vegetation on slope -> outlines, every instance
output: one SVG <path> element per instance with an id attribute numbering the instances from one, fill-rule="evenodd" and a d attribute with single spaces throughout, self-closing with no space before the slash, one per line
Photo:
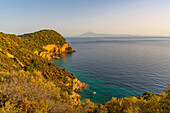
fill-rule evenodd
<path id="1" fill-rule="evenodd" d="M 60 34 L 53 30 L 43 30 L 36 32 L 22 35 L 19 36 L 25 39 L 29 39 L 27 40 L 32 41 L 36 43 L 36 45 L 38 45 L 42 47 L 42 46 L 50 44 L 54 44 L 62 46 L 63 45 L 68 42 L 66 42 L 66 41 Z"/>
<path id="2" fill-rule="evenodd" d="M 55 81 L 55 83 L 65 83 L 70 82 L 69 79 L 70 78 L 74 79 L 75 77 L 75 75 L 64 70 L 56 66 L 52 63 L 46 59 L 42 58 L 42 57 L 35 54 L 34 53 L 35 49 L 40 48 L 42 49 L 43 47 L 37 44 L 33 40 L 29 41 L 28 39 L 22 38 L 15 35 L 10 35 L 2 33 L 0 33 L 0 49 L 1 47 L 0 56 L 0 64 L 1 66 L 0 71 L 11 71 L 24 69 L 26 71 L 32 72 L 35 70 L 41 71 L 43 76 L 46 78 L 46 79 Z M 19 63 L 16 62 L 16 59 L 22 63 L 24 67 L 20 66 Z M 9 57 L 8 53 L 15 57 L 13 58 Z M 57 38 L 55 37 L 54 37 L 50 39 Z M 54 32 L 53 30 L 52 32 Z M 62 39 L 63 41 L 63 38 Z"/>
<path id="3" fill-rule="evenodd" d="M 7 73 L 1 72 L 0 75 L 1 76 L 0 81 L 1 85 L 0 86 L 1 91 L 0 92 L 0 96 L 1 106 L 0 111 L 5 112 L 32 112 L 30 113 L 39 112 L 64 112 L 68 109 L 72 107 L 71 104 L 71 100 L 67 91 L 61 91 L 61 88 L 56 86 L 54 83 L 46 80 L 39 71 L 35 71 L 32 73 L 21 70 L 22 71 L 16 72 Z"/>
<path id="4" fill-rule="evenodd" d="M 159 94 L 153 94 L 150 92 L 145 92 L 142 96 L 138 97 L 126 97 L 123 99 L 117 99 L 113 97 L 112 98 L 110 102 L 105 103 L 105 107 L 106 107 L 109 113 L 169 113 L 170 111 L 170 92 L 170 85 L 169 83 L 169 88 L 164 90 L 166 93 L 163 92 Z"/>
<path id="5" fill-rule="evenodd" d="M 9 72 L 22 70 L 27 71 L 31 73 L 36 70 L 41 72 L 43 77 L 49 81 L 53 81 L 55 85 L 60 87 L 62 91 L 66 91 L 71 95 L 72 95 L 73 89 L 74 83 L 73 85 L 73 80 L 77 78 L 75 76 L 74 74 L 67 71 L 56 66 L 47 59 L 44 58 L 36 54 L 35 55 L 35 50 L 43 50 L 43 46 L 40 45 L 42 44 L 36 44 L 38 43 L 34 40 L 30 40 L 26 38 L 24 38 L 11 34 L 0 33 L 0 71 L 3 72 Z M 53 36 L 52 34 L 51 39 L 51 40 L 55 41 L 56 39 L 54 38 L 58 37 L 58 41 L 62 40 L 66 40 L 64 38 L 59 35 Z M 50 32 L 55 32 L 52 30 L 43 30 L 45 31 L 41 30 L 43 31 L 37 32 L 34 34 L 38 33 L 41 35 L 44 35 L 40 32 L 48 32 L 47 35 Z M 55 44 L 55 42 L 51 42 L 51 44 Z M 61 44 L 61 42 L 59 46 L 63 46 Z M 79 82 L 79 84 L 84 84 L 80 82 Z M 57 31 L 56 34 L 58 34 Z M 73 99 L 76 100 L 76 99 L 77 98 Z"/>
<path id="6" fill-rule="evenodd" d="M 170 84 L 168 89 L 165 89 L 165 93 L 155 94 L 148 92 L 139 97 L 127 97 L 123 99 L 118 99 L 113 97 L 110 101 L 104 104 L 97 105 L 92 102 L 88 99 L 85 100 L 85 103 L 79 103 L 79 96 L 73 90 L 79 90 L 79 86 L 83 87 L 76 78 L 74 74 L 67 71 L 56 66 L 47 59 L 35 54 L 35 51 L 44 51 L 43 47 L 50 44 L 54 44 L 57 46 L 62 46 L 67 43 L 64 38 L 56 32 L 52 30 L 41 30 L 41 31 L 20 36 L 13 35 L 9 34 L 0 33 L 0 112 L 4 113 L 13 112 L 25 112 L 32 113 L 47 112 L 54 113 L 58 112 L 65 113 L 65 112 L 76 113 L 108 113 L 140 113 L 144 112 L 151 113 L 159 113 L 157 112 L 168 113 L 170 110 Z"/>

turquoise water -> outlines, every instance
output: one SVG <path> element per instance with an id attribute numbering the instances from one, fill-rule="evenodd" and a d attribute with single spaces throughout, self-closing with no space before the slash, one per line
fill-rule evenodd
<path id="1" fill-rule="evenodd" d="M 150 91 L 154 93 L 159 93 L 163 91 L 167 87 L 166 83 L 170 83 L 170 38 L 136 38 L 107 38 L 98 37 L 94 38 L 67 38 L 68 42 L 77 52 L 70 54 L 65 54 L 61 55 L 61 60 L 55 60 L 54 63 L 58 66 L 62 68 L 66 68 L 66 70 L 71 72 L 75 74 L 78 79 L 83 82 L 88 84 L 88 88 L 78 92 L 81 96 L 82 100 L 87 98 L 96 103 L 103 103 L 109 101 L 112 97 L 123 98 L 127 96 L 137 96 L 141 95 L 146 91 Z M 96 95 L 93 95 L 93 92 L 96 92 Z"/>

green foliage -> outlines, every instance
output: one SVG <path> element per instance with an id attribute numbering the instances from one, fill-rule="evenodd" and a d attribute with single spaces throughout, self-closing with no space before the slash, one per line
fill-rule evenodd
<path id="1" fill-rule="evenodd" d="M 39 71 L 35 71 L 32 73 L 27 72 L 23 71 L 19 71 L 18 73 L 13 72 L 11 73 L 0 73 L 0 78 L 1 76 L 0 83 L 1 81 L 0 90 L 1 88 L 0 95 L 0 104 L 1 102 L 0 112 L 8 112 L 12 111 L 19 112 L 17 111 L 32 112 L 30 113 L 37 111 L 50 112 L 52 111 L 57 112 L 61 110 L 61 112 L 65 112 L 71 105 L 70 104 L 71 100 L 69 97 L 67 92 L 61 90 L 61 88 L 57 87 L 56 87 L 54 83 L 46 80 Z M 59 108 L 62 107 L 62 109 Z"/>
<path id="2" fill-rule="evenodd" d="M 28 71 L 32 73 L 35 70 L 41 71 L 43 76 L 47 79 L 54 82 L 54 83 L 60 85 L 66 92 L 68 88 L 70 93 L 69 93 L 70 95 L 72 91 L 70 91 L 71 87 L 71 85 L 69 86 L 65 86 L 66 83 L 70 83 L 71 84 L 72 79 L 76 78 L 74 77 L 76 76 L 71 73 L 67 72 L 67 71 L 60 68 L 56 66 L 51 62 L 46 59 L 42 58 L 42 57 L 35 54 L 34 53 L 35 49 L 36 50 L 40 51 L 43 50 L 43 46 L 47 44 L 57 44 L 58 46 L 62 46 L 66 41 L 60 34 L 55 31 L 51 30 L 42 30 L 37 32 L 23 35 L 20 37 L 12 34 L 8 34 L 0 33 L 0 49 L 3 51 L 0 51 L 0 71 L 18 71 L 22 69 L 24 69 L 26 71 Z M 23 64 L 23 68 L 22 67 L 20 64 L 13 59 L 8 57 L 5 53 L 9 53 L 13 55 L 16 58 Z"/>
<path id="3" fill-rule="evenodd" d="M 53 30 L 43 30 L 33 33 L 26 34 L 22 35 L 19 36 L 26 39 L 27 39 L 31 42 L 32 41 L 36 43 L 36 45 L 43 46 L 43 45 L 54 44 L 62 46 L 62 45 L 66 43 L 66 41 L 60 34 Z"/>
<path id="4" fill-rule="evenodd" d="M 143 95 L 144 99 L 148 99 L 147 100 L 151 98 L 153 94 L 150 92 L 146 91 Z"/>
<path id="5" fill-rule="evenodd" d="M 112 100 L 104 104 L 104 105 L 108 110 L 109 113 L 168 113 L 170 110 L 170 100 L 168 98 L 168 93 L 170 88 L 170 84 L 169 87 L 166 91 L 165 93 L 155 94 L 150 93 L 152 92 L 145 92 L 142 96 L 138 97 L 125 97 L 125 99 L 117 99 L 113 97 Z"/>
<path id="6" fill-rule="evenodd" d="M 31 64 L 32 65 L 28 65 L 24 66 L 24 70 L 26 71 L 33 72 L 33 65 Z"/>
<path id="7" fill-rule="evenodd" d="M 166 89 L 165 90 L 166 94 L 167 92 L 167 97 L 166 98 L 170 100 L 170 84 L 168 84 L 168 88 Z"/>
<path id="8" fill-rule="evenodd" d="M 66 71 L 66 68 L 63 68 L 63 71 Z"/>

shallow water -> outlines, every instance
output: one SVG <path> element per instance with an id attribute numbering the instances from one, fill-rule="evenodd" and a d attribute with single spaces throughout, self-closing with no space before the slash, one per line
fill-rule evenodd
<path id="1" fill-rule="evenodd" d="M 98 37 L 94 38 L 67 38 L 68 43 L 78 52 L 71 54 L 65 54 L 61 55 L 61 60 L 55 60 L 54 63 L 58 66 L 62 68 L 66 68 L 66 70 L 74 73 L 79 80 L 90 85 L 87 89 L 82 90 L 79 92 L 82 100 L 87 98 L 96 103 L 103 103 L 109 101 L 111 97 L 115 97 L 122 98 L 128 96 L 137 96 L 141 95 L 146 91 L 150 91 L 154 93 L 159 93 L 163 91 L 167 87 L 166 83 L 170 83 L 170 38 L 158 38 L 151 37 L 139 38 L 114 38 Z M 93 92 L 96 92 L 96 95 L 93 95 Z"/>

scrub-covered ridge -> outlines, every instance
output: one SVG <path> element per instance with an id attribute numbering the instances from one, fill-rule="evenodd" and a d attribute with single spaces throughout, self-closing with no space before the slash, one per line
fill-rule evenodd
<path id="1" fill-rule="evenodd" d="M 73 52 L 76 50 L 74 50 L 69 46 L 64 38 L 59 34 L 55 31 L 51 30 L 41 30 L 41 31 L 29 34 L 18 36 L 11 34 L 0 33 L 0 72 L 16 72 L 16 73 L 21 70 L 25 71 L 26 73 L 29 72 L 30 74 L 34 72 L 35 71 L 41 72 L 41 74 L 46 80 L 51 81 L 58 87 L 60 87 L 62 91 L 66 91 L 72 98 L 72 103 L 77 104 L 79 103 L 79 95 L 74 92 L 76 86 L 74 80 L 79 81 L 76 83 L 78 91 L 79 90 L 87 86 L 83 83 L 78 80 L 77 79 L 74 74 L 69 72 L 64 69 L 59 68 L 49 61 L 49 59 L 53 58 L 55 55 L 63 53 Z M 55 45 L 55 48 L 52 48 L 49 52 L 50 47 L 52 47 L 48 45 Z M 43 52 L 46 55 L 42 55 Z M 36 37 L 38 38 L 34 38 L 34 36 Z M 49 48 L 44 48 L 47 47 Z"/>

